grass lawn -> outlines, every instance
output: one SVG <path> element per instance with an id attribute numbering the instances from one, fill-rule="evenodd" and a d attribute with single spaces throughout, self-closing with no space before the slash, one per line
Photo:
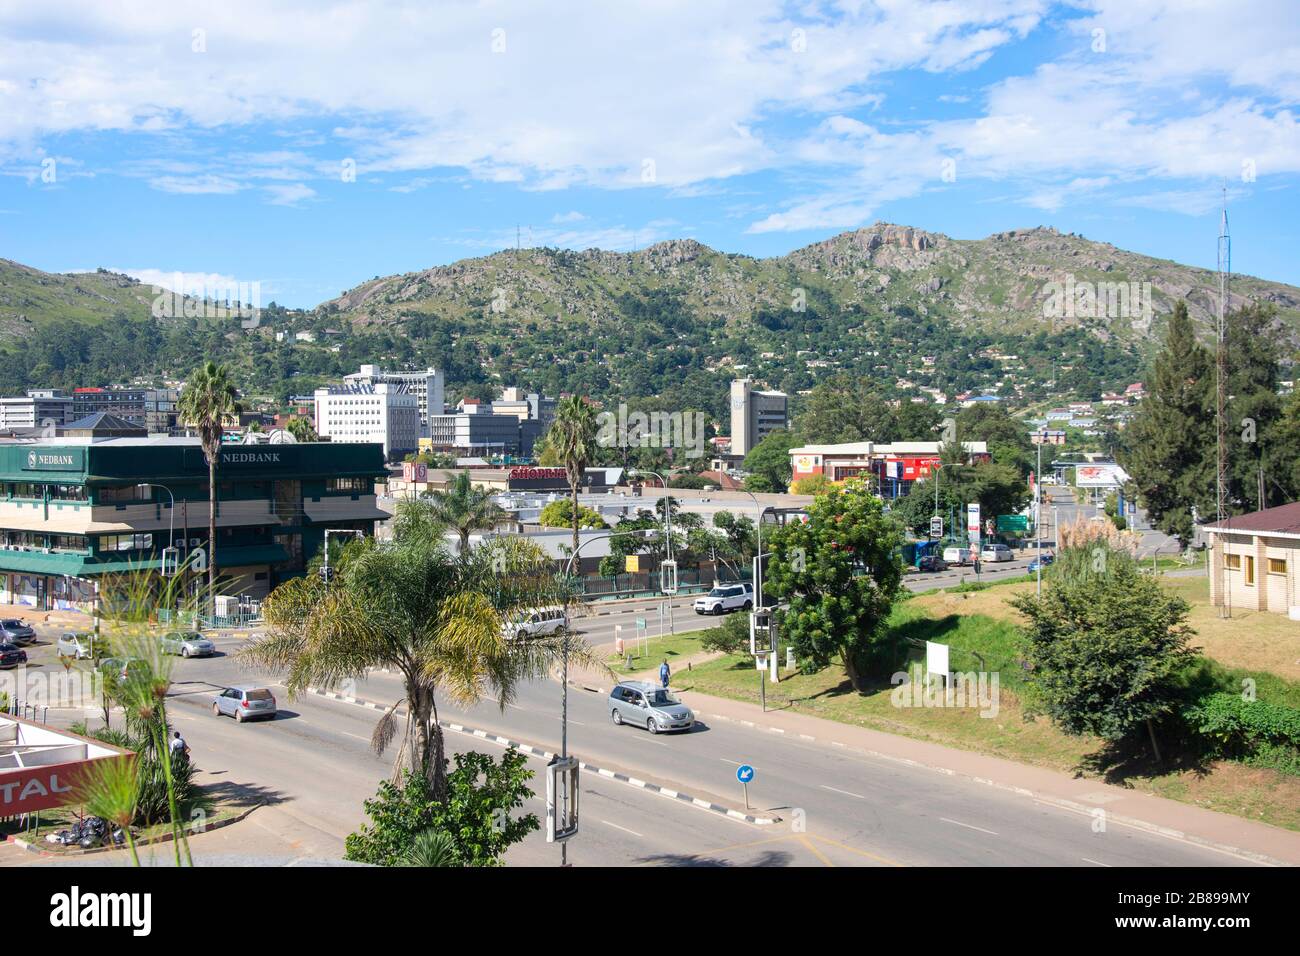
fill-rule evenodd
<path id="1" fill-rule="evenodd" d="M 899 602 L 889 622 L 910 640 L 946 643 L 952 648 L 951 666 L 956 671 L 985 670 L 999 673 L 997 710 L 973 703 L 965 708 L 908 706 L 910 695 L 903 697 L 905 706 L 895 706 L 892 684 L 883 683 L 855 693 L 838 665 L 807 675 L 783 668 L 779 684 L 766 683 L 768 709 L 783 709 L 1063 771 L 1104 778 L 1159 795 L 1300 831 L 1300 778 L 1231 761 L 1160 768 L 1142 764 L 1146 757 L 1114 757 L 1101 739 L 1062 735 L 1047 719 L 1027 720 L 1022 700 L 1023 682 L 1018 661 L 1019 613 L 1005 603 L 1008 596 L 1035 586 L 1027 582 L 974 591 L 930 592 Z M 697 664 L 687 673 L 674 672 L 673 684 L 677 688 L 759 704 L 759 676 L 749 655 L 730 655 Z M 1300 684 L 1264 671 L 1243 671 L 1212 658 L 1208 666 L 1217 682 L 1249 675 L 1258 681 L 1259 698 L 1300 706 Z M 1166 581 L 1177 589 L 1189 588 L 1198 578 L 1173 578 Z M 913 646 L 908 663 L 923 661 L 924 649 Z"/>
<path id="2" fill-rule="evenodd" d="M 699 641 L 705 631 L 696 631 L 683 634 L 652 637 L 644 642 L 625 639 L 625 655 L 612 654 L 606 660 L 607 665 L 619 675 L 625 675 L 655 669 L 666 659 L 675 676 L 678 669 L 678 662 L 685 658 L 704 653 Z M 627 666 L 627 654 L 632 655 L 631 667 Z"/>

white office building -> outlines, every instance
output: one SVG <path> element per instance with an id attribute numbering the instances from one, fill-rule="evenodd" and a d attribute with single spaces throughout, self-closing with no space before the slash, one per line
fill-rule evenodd
<path id="1" fill-rule="evenodd" d="M 374 385 L 360 384 L 322 388 L 315 391 L 314 423 L 317 434 L 334 442 L 372 442 L 382 444 L 386 459 L 394 460 L 417 450 L 422 429 L 420 418 L 418 397 L 396 384 L 381 383 Z"/>
<path id="2" fill-rule="evenodd" d="M 432 368 L 421 371 L 384 371 L 371 364 L 362 364 L 359 372 L 346 375 L 344 379 L 347 384 L 362 386 L 392 385 L 401 387 L 416 398 L 420 425 L 420 436 L 429 437 L 429 415 L 443 415 L 445 399 L 445 380 L 442 372 Z"/>
<path id="3" fill-rule="evenodd" d="M 767 434 L 788 427 L 788 395 L 778 391 L 763 391 L 754 389 L 752 379 L 734 380 L 731 385 L 731 436 L 730 455 L 742 457 L 750 452 Z"/>
<path id="4" fill-rule="evenodd" d="M 37 389 L 28 391 L 24 397 L 0 397 L 0 428 L 6 431 L 17 428 L 35 428 L 50 423 L 59 428 L 73 419 L 73 398 L 53 389 Z"/>

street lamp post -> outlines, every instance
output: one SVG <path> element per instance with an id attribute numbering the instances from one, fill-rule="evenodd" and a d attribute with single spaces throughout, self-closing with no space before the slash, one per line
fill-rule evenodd
<path id="1" fill-rule="evenodd" d="M 159 488 L 167 492 L 170 500 L 169 511 L 169 536 L 167 544 L 164 549 L 164 556 L 161 569 L 166 577 L 166 565 L 165 553 L 174 549 L 174 523 L 175 503 L 174 494 L 168 486 L 154 482 L 140 482 L 137 486 L 148 488 Z"/>
<path id="2" fill-rule="evenodd" d="M 665 491 L 664 502 L 664 513 L 666 541 L 666 560 L 673 563 L 673 593 L 675 596 L 677 579 L 675 563 L 673 559 L 673 543 L 671 519 L 671 497 L 669 493 L 668 482 L 664 476 L 654 471 L 646 469 L 630 469 L 629 474 L 633 476 L 644 475 L 651 475 L 660 480 Z M 675 626 L 671 596 L 665 603 L 667 607 L 670 633 L 675 634 Z M 661 569 L 661 583 L 662 581 L 662 567 Z"/>
<path id="3" fill-rule="evenodd" d="M 564 623 L 562 634 L 562 682 L 562 734 L 560 759 L 564 760 L 568 758 L 567 743 L 567 712 L 568 664 L 571 588 L 565 588 Z M 644 536 L 646 532 L 639 529 L 634 531 L 616 532 L 594 536 L 579 542 L 578 548 L 570 556 L 565 569 L 565 582 L 571 579 L 574 565 L 582 548 L 593 541 L 609 539 L 622 536 Z M 561 866 L 567 866 L 567 839 L 561 843 Z"/>

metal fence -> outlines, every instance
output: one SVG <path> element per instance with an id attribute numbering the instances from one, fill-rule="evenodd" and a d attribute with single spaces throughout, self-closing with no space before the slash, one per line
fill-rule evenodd
<path id="1" fill-rule="evenodd" d="M 610 577 L 587 576 L 580 579 L 580 596 L 588 600 L 608 600 L 659 596 L 661 584 L 658 570 L 647 572 L 625 573 Z M 717 570 L 679 569 L 677 573 L 678 594 L 701 593 L 711 589 L 715 583 L 724 584 L 750 580 L 753 574 L 747 569 L 738 574 L 726 566 L 719 566 Z"/>

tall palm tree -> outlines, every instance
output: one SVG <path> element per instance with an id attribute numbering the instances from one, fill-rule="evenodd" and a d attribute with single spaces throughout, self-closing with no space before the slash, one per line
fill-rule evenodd
<path id="1" fill-rule="evenodd" d="M 198 431 L 209 472 L 209 527 L 207 560 L 208 566 L 208 589 L 215 606 L 216 584 L 216 532 L 217 472 L 225 420 L 238 417 L 242 410 L 227 366 L 208 362 L 193 373 L 186 383 L 178 402 L 178 411 L 183 422 Z"/>
<path id="2" fill-rule="evenodd" d="M 392 542 L 364 541 L 329 585 L 309 574 L 278 586 L 263 603 L 267 632 L 239 654 L 242 663 L 286 673 L 285 682 L 291 697 L 311 686 L 333 687 L 345 678 L 361 676 L 369 668 L 388 668 L 400 672 L 404 693 L 384 713 L 372 734 L 372 749 L 381 754 L 398 735 L 396 710 L 406 709 L 405 728 L 394 766 L 394 779 L 405 769 L 424 774 L 434 799 L 446 799 L 447 785 L 443 734 L 438 722 L 438 694 L 467 707 L 490 695 L 506 707 L 520 682 L 544 675 L 557 654 L 554 638 L 508 641 L 505 626 L 525 608 L 554 603 L 564 586 L 539 546 L 520 538 L 498 538 L 458 559 L 449 554 L 440 540 L 397 534 Z"/>
<path id="3" fill-rule="evenodd" d="M 575 394 L 561 400 L 558 404 L 555 420 L 547 434 L 547 446 L 553 449 L 564 466 L 571 494 L 572 514 L 572 554 L 576 554 L 579 547 L 579 521 L 578 494 L 586 468 L 591 464 L 596 454 L 597 423 L 595 410 L 585 397 Z"/>
<path id="4" fill-rule="evenodd" d="M 456 476 L 448 489 L 434 492 L 428 499 L 411 503 L 413 508 L 424 507 L 431 525 L 440 532 L 453 529 L 459 537 L 459 552 L 462 556 L 468 553 L 470 536 L 475 531 L 494 529 L 507 513 L 494 501 L 491 492 L 473 487 L 468 471 L 464 471 Z"/>

